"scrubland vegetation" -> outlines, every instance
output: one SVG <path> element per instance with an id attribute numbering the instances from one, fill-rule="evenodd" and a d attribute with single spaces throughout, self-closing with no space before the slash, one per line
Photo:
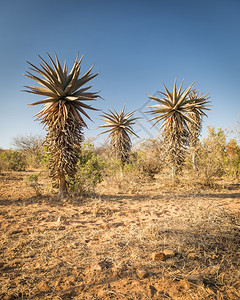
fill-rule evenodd
<path id="1" fill-rule="evenodd" d="M 81 194 L 89 191 L 89 187 L 93 192 L 99 182 L 115 179 L 112 184 L 116 183 L 118 175 L 121 182 L 130 178 L 137 180 L 154 179 L 155 174 L 160 177 L 163 174 L 171 174 L 171 169 L 168 163 L 168 155 L 163 141 L 160 137 L 155 139 L 146 139 L 137 143 L 129 154 L 128 161 L 122 164 L 121 158 L 116 157 L 112 153 L 111 148 L 107 143 L 97 147 L 94 146 L 94 142 L 88 141 L 84 142 L 78 154 L 77 171 L 75 177 L 68 180 L 69 191 Z M 182 167 L 181 175 L 176 179 L 169 180 L 169 184 L 178 184 L 178 182 L 184 182 L 187 176 L 193 187 L 200 182 L 202 187 L 214 187 L 218 179 L 239 180 L 240 164 L 240 148 L 235 139 L 227 139 L 227 133 L 221 128 L 208 127 L 208 135 L 196 144 L 194 148 L 190 146 L 187 152 L 186 160 Z M 0 168 L 1 172 L 14 171 L 22 171 L 38 169 L 43 172 L 48 173 L 49 155 L 44 144 L 44 138 L 37 136 L 29 136 L 16 137 L 13 142 L 14 150 L 0 150 Z M 192 160 L 192 152 L 195 152 L 194 164 Z"/>
<path id="2" fill-rule="evenodd" d="M 128 162 L 122 166 L 120 159 L 113 156 L 107 144 L 96 148 L 91 142 L 85 142 L 78 155 L 77 170 L 75 177 L 67 179 L 69 192 L 65 199 L 56 198 L 57 192 L 48 175 L 49 156 L 40 139 L 29 136 L 16 138 L 14 142 L 15 150 L 1 150 L 0 156 L 1 170 L 1 259 L 0 270 L 2 299 L 239 299 L 239 292 L 240 200 L 239 172 L 240 164 L 240 150 L 235 140 L 228 141 L 225 132 L 221 129 L 209 128 L 207 137 L 195 146 L 196 169 L 193 164 L 191 148 L 187 151 L 186 162 L 179 177 L 173 181 L 163 141 L 159 138 L 142 141 L 133 147 Z M 158 262 L 153 255 L 170 252 L 170 256 L 164 256 Z"/>

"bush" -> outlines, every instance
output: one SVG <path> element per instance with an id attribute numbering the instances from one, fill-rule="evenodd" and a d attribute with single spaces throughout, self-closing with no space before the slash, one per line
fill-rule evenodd
<path id="1" fill-rule="evenodd" d="M 225 173 L 225 168 L 224 166 L 226 158 L 226 136 L 224 131 L 219 127 L 216 131 L 214 127 L 208 127 L 208 134 L 207 138 L 203 139 L 201 144 L 199 144 L 196 150 L 197 165 L 199 177 L 200 177 L 204 185 L 212 185 L 214 177 L 222 177 Z"/>
<path id="2" fill-rule="evenodd" d="M 73 192 L 83 193 L 94 192 L 96 185 L 101 182 L 103 178 L 103 173 L 105 164 L 104 160 L 101 159 L 99 155 L 94 153 L 94 149 L 92 144 L 86 143 L 88 144 L 83 145 L 81 151 L 79 160 L 77 164 L 78 169 L 74 179 L 68 178 L 70 189 Z"/>
<path id="3" fill-rule="evenodd" d="M 41 194 L 41 187 L 38 180 L 39 180 L 39 174 L 32 174 L 28 176 L 25 179 L 26 185 L 32 187 L 35 192 L 37 196 L 40 196 Z"/>
<path id="4" fill-rule="evenodd" d="M 232 178 L 236 178 L 239 176 L 240 170 L 240 149 L 235 139 L 231 139 L 227 145 L 226 148 L 226 154 L 227 152 L 225 163 L 225 170 L 226 176 Z"/>
<path id="5" fill-rule="evenodd" d="M 24 136 L 20 135 L 20 136 L 14 138 L 12 143 L 15 149 L 22 152 L 26 159 L 28 165 L 34 168 L 38 168 L 44 159 L 44 151 L 43 147 L 44 139 L 42 136 L 38 135 L 33 136 L 32 134 Z"/>
<path id="6" fill-rule="evenodd" d="M 6 171 L 10 171 L 8 170 L 15 171 L 25 171 L 27 164 L 26 158 L 25 157 L 22 153 L 22 152 L 10 150 L 2 150 L 0 154 L 0 169 Z"/>
<path id="7" fill-rule="evenodd" d="M 41 165 L 44 167 L 48 167 L 51 155 L 50 154 L 46 146 L 43 146 L 42 153 L 43 151 L 41 158 Z"/>
<path id="8" fill-rule="evenodd" d="M 240 169 L 240 150 L 235 140 L 230 140 L 228 144 L 226 141 L 226 135 L 224 131 L 219 127 L 216 131 L 214 127 L 208 127 L 208 134 L 207 138 L 203 139 L 201 143 L 195 148 L 196 158 L 197 164 L 198 174 L 197 178 L 201 180 L 204 185 L 211 185 L 214 178 L 229 177 L 233 178 L 238 176 Z M 192 169 L 191 159 L 190 154 L 186 161 L 186 165 L 188 169 Z"/>
<path id="9" fill-rule="evenodd" d="M 135 152 L 132 157 L 136 156 L 135 157 L 135 164 L 137 164 L 138 168 L 141 173 L 146 175 L 152 178 L 154 177 L 154 175 L 159 173 L 162 171 L 166 164 L 166 152 L 164 149 L 162 141 L 158 139 L 149 139 L 140 144 L 139 148 L 138 146 L 138 151 Z"/>

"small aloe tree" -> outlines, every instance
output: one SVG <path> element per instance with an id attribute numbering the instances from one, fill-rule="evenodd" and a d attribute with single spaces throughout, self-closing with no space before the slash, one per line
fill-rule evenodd
<path id="1" fill-rule="evenodd" d="M 100 116 L 104 117 L 99 119 L 106 122 L 106 123 L 98 127 L 104 128 L 108 127 L 110 128 L 101 133 L 101 134 L 105 133 L 109 133 L 107 139 L 110 139 L 110 146 L 113 153 L 115 155 L 121 160 L 122 165 L 128 160 L 130 151 L 132 146 L 131 140 L 129 134 L 134 135 L 132 136 L 138 137 L 134 131 L 133 132 L 132 126 L 138 118 L 136 117 L 131 117 L 134 115 L 135 111 L 129 113 L 125 112 L 125 106 L 118 114 L 115 110 L 113 111 L 109 110 L 109 113 L 105 113 Z"/>
<path id="2" fill-rule="evenodd" d="M 190 95 L 193 83 L 186 89 L 182 90 L 183 80 L 178 90 L 177 91 L 176 81 L 175 79 L 173 90 L 171 93 L 163 83 L 166 92 L 161 92 L 162 97 L 159 98 L 149 95 L 150 99 L 159 103 L 149 107 L 154 108 L 146 113 L 148 113 L 155 115 L 150 121 L 155 120 L 154 127 L 158 122 L 163 121 L 163 123 L 161 127 L 165 146 L 167 149 L 169 160 L 173 172 L 172 174 L 174 179 L 179 172 L 180 172 L 184 161 L 185 160 L 186 150 L 189 144 L 189 135 L 190 133 L 189 124 L 199 125 L 194 119 L 192 114 L 199 116 L 204 114 L 203 110 L 205 110 L 208 102 L 206 98 L 200 95 L 200 96 L 190 98 Z"/>
<path id="3" fill-rule="evenodd" d="M 83 115 L 89 119 L 91 119 L 84 109 L 89 109 L 94 110 L 94 108 L 84 103 L 84 101 L 95 100 L 99 97 L 97 93 L 89 92 L 90 87 L 84 85 L 99 74 L 91 74 L 93 66 L 83 75 L 79 78 L 82 58 L 78 59 L 78 55 L 70 72 L 67 71 L 66 60 L 63 67 L 61 65 L 55 53 L 56 63 L 53 60 L 49 54 L 47 54 L 52 64 L 51 66 L 41 57 L 39 56 L 42 62 L 39 68 L 28 62 L 31 70 L 40 75 L 42 78 L 36 76 L 31 73 L 27 72 L 26 76 L 40 84 L 42 86 L 26 86 L 27 92 L 48 97 L 44 99 L 30 104 L 30 106 L 43 104 L 44 106 L 42 110 L 36 114 L 37 118 L 47 129 L 46 145 L 50 154 L 50 175 L 59 188 L 58 196 L 61 198 L 65 197 L 67 190 L 66 176 L 74 177 L 76 170 L 76 165 L 79 157 L 78 150 L 83 140 L 83 127 L 88 127 L 82 117 Z"/>

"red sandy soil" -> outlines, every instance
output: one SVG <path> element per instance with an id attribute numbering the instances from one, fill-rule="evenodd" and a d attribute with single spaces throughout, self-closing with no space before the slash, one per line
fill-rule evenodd
<path id="1" fill-rule="evenodd" d="M 122 191 L 103 184 L 90 196 L 72 197 L 59 201 L 50 192 L 50 181 L 43 175 L 39 180 L 42 187 L 42 195 L 37 196 L 33 188 L 25 184 L 25 179 L 31 172 L 20 172 L 18 173 L 2 173 L 0 180 L 0 228 L 1 232 L 0 247 L 0 299 L 147 299 L 240 299 L 240 265 L 239 261 L 240 237 L 240 184 L 231 182 L 219 182 L 215 189 L 189 189 L 184 186 L 167 185 L 160 177 L 153 181 L 131 184 Z M 154 260 L 154 254 L 161 254 L 170 251 L 171 255 L 158 261 Z"/>

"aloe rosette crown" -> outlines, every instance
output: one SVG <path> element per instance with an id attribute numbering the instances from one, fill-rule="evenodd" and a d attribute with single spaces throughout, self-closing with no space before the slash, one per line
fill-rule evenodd
<path id="1" fill-rule="evenodd" d="M 158 102 L 158 104 L 150 106 L 151 110 L 147 112 L 155 116 L 149 121 L 155 121 L 154 125 L 161 121 L 163 121 L 161 128 L 163 131 L 163 138 L 168 151 L 169 158 L 173 171 L 173 177 L 180 170 L 185 158 L 186 148 L 189 143 L 189 124 L 194 124 L 199 126 L 194 116 L 201 116 L 205 115 L 204 110 L 207 110 L 208 98 L 204 95 L 195 94 L 193 97 L 192 91 L 193 83 L 187 88 L 182 89 L 183 81 L 178 89 L 177 88 L 175 79 L 173 90 L 171 93 L 163 83 L 166 92 L 161 92 L 161 96 L 160 98 L 148 95 L 151 100 Z"/>
<path id="2" fill-rule="evenodd" d="M 106 138 L 110 140 L 110 145 L 113 153 L 120 159 L 122 163 L 125 163 L 128 159 L 132 144 L 129 134 L 138 137 L 134 131 L 133 132 L 132 125 L 136 124 L 137 117 L 133 117 L 135 111 L 129 112 L 130 113 L 125 112 L 125 108 L 122 108 L 119 114 L 114 109 L 113 111 L 109 110 L 109 112 L 100 116 L 104 117 L 99 119 L 106 122 L 98 127 L 105 128 L 110 128 L 100 134 L 109 133 L 108 137 Z"/>
<path id="3" fill-rule="evenodd" d="M 66 175 L 73 177 L 76 172 L 76 164 L 78 160 L 78 147 L 81 143 L 83 139 L 83 127 L 88 127 L 82 117 L 84 116 L 90 119 L 89 115 L 85 111 L 85 109 L 95 110 L 94 108 L 83 102 L 87 101 L 96 100 L 99 96 L 95 93 L 88 91 L 92 86 L 86 86 L 84 85 L 99 74 L 91 74 L 93 65 L 84 75 L 80 76 L 82 58 L 77 57 L 69 74 L 65 61 L 63 68 L 56 54 L 55 55 L 56 63 L 48 53 L 51 64 L 47 63 L 40 55 L 41 62 L 39 68 L 27 61 L 30 66 L 30 70 L 42 76 L 39 77 L 29 72 L 24 75 L 34 80 L 41 86 L 24 86 L 27 88 L 26 92 L 43 96 L 48 98 L 30 104 L 30 106 L 44 104 L 43 109 L 35 115 L 39 121 L 45 125 L 48 131 L 46 139 L 46 144 L 51 155 L 50 162 L 50 175 L 54 181 L 58 183 L 60 187 L 60 195 L 62 190 L 66 191 Z"/>

